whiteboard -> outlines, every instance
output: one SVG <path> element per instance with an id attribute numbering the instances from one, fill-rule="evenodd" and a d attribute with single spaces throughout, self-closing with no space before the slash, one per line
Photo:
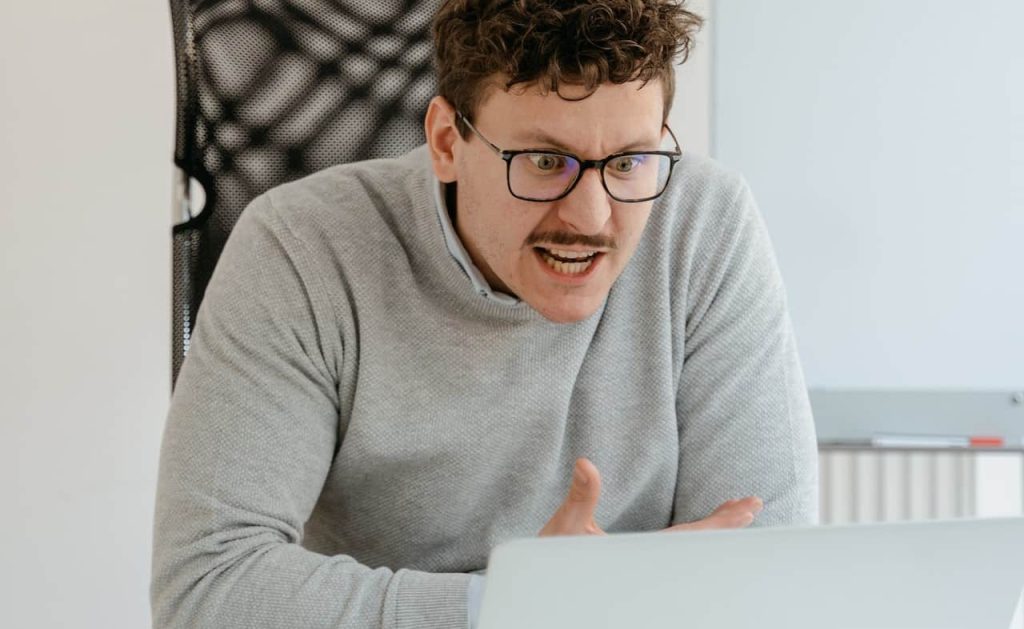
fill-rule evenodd
<path id="1" fill-rule="evenodd" d="M 712 7 L 712 94 L 711 155 L 746 176 L 770 231 L 787 290 L 806 380 L 812 390 L 1000 391 L 1005 395 L 1024 389 L 1024 34 L 1023 0 L 865 0 L 857 3 L 816 0 L 717 0 Z M 927 424 L 894 427 L 927 431 Z"/>

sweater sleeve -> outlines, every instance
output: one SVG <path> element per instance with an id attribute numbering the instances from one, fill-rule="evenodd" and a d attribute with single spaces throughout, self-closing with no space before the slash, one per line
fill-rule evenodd
<path id="1" fill-rule="evenodd" d="M 698 242 L 687 300 L 684 358 L 677 395 L 680 449 L 673 524 L 702 519 L 724 501 L 749 495 L 761 496 L 765 506 L 753 526 L 816 524 L 818 515 L 817 446 L 814 425 L 778 265 L 765 226 L 747 183 L 741 179 L 735 198 L 718 221 Z"/>
<path id="2" fill-rule="evenodd" d="M 339 404 L 336 373 L 343 350 L 334 309 L 301 241 L 290 232 L 264 194 L 244 211 L 225 247 L 200 308 L 189 353 L 178 378 L 162 441 L 156 502 L 150 591 L 154 628 L 283 629 L 349 629 L 466 628 L 470 575 L 429 573 L 402 568 L 369 567 L 346 555 L 326 556 L 301 547 L 304 526 L 317 502 L 338 445 Z"/>

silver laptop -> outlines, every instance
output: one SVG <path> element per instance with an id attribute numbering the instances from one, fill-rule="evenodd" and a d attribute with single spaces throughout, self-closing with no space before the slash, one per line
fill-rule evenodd
<path id="1" fill-rule="evenodd" d="M 580 629 L 668 627 L 694 629 L 1008 629 L 1024 585 L 1024 518 L 672 533 L 642 533 L 515 540 L 497 546 L 490 556 L 479 624 L 480 629 Z"/>

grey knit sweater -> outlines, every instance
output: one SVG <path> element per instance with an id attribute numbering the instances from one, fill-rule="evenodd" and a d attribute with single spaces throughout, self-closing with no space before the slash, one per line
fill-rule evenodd
<path id="1" fill-rule="evenodd" d="M 744 180 L 710 160 L 686 155 L 654 208 L 638 249 L 596 314 L 575 324 L 551 324 L 524 302 L 507 303 L 481 296 L 447 248 L 434 202 L 428 155 L 422 147 L 400 158 L 337 166 L 273 190 L 252 201 L 231 235 L 199 311 L 192 347 L 176 384 L 162 445 L 155 522 L 151 595 L 155 628 L 389 629 L 466 627 L 468 573 L 485 567 L 490 549 L 505 539 L 535 535 L 563 500 L 575 457 L 590 457 L 602 474 L 603 491 L 595 521 L 609 533 L 651 531 L 704 517 L 726 499 L 755 494 L 766 501 L 755 525 L 812 523 L 817 509 L 816 451 L 813 425 L 777 265 L 759 212 Z"/>

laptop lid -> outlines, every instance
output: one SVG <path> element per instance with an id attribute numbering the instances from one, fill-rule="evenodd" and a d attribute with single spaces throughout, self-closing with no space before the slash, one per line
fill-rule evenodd
<path id="1" fill-rule="evenodd" d="M 657 532 L 513 540 L 497 546 L 491 553 L 480 616 L 480 629 L 587 629 L 649 627 L 675 627 L 687 629 L 954 629 L 1007 629 L 1024 585 L 1024 518 L 988 519 L 670 533 Z"/>

